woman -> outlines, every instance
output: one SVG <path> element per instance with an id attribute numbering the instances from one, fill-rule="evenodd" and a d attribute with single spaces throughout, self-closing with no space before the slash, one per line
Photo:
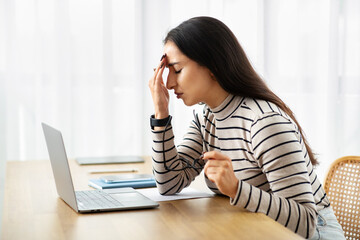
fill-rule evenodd
<path id="1" fill-rule="evenodd" d="M 272 92 L 254 70 L 233 33 L 221 21 L 208 17 L 196 17 L 184 22 L 169 32 L 164 41 L 164 54 L 149 83 L 155 110 L 155 114 L 151 116 L 153 143 L 153 166 L 158 189 L 161 194 L 174 194 L 189 186 L 196 176 L 204 169 L 206 183 L 211 190 L 230 197 L 230 204 L 254 212 L 262 212 L 305 238 L 338 239 L 344 238 L 341 227 L 336 220 L 327 197 L 317 177 L 313 167 L 317 162 L 294 115 L 281 99 Z M 188 107 L 198 103 L 205 103 L 203 111 L 196 114 L 181 144 L 175 147 L 170 115 L 168 110 L 169 96 L 168 90 L 172 90 Z M 165 66 L 170 69 L 165 87 L 162 77 Z"/>

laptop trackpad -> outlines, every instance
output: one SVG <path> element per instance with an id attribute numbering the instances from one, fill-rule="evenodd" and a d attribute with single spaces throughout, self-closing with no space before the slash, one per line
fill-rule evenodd
<path id="1" fill-rule="evenodd" d="M 113 193 L 109 194 L 115 199 L 124 204 L 132 203 L 145 202 L 143 201 L 148 202 L 149 200 L 149 199 L 140 194 L 136 192 L 129 192 L 127 193 Z"/>

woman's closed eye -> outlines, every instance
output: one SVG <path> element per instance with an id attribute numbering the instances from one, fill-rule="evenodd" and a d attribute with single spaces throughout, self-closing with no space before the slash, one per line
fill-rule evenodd
<path id="1" fill-rule="evenodd" d="M 183 70 L 181 69 L 177 71 L 174 69 L 175 74 L 178 74 Z"/>

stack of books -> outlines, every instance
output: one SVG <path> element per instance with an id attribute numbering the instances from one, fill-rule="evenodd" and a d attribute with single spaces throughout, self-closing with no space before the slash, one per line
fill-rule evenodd
<path id="1" fill-rule="evenodd" d="M 94 188 L 99 189 L 121 188 L 124 187 L 141 188 L 156 187 L 156 182 L 153 176 L 149 174 L 122 174 L 120 175 L 110 175 L 102 177 L 98 179 L 90 179 L 88 185 Z"/>

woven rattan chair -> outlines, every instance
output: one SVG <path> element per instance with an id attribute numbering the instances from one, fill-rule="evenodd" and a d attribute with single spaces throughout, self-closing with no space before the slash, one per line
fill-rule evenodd
<path id="1" fill-rule="evenodd" d="M 360 239 L 360 156 L 347 156 L 338 159 L 331 165 L 326 177 L 324 187 L 329 198 L 333 209 L 336 216 L 343 229 L 346 239 Z"/>

